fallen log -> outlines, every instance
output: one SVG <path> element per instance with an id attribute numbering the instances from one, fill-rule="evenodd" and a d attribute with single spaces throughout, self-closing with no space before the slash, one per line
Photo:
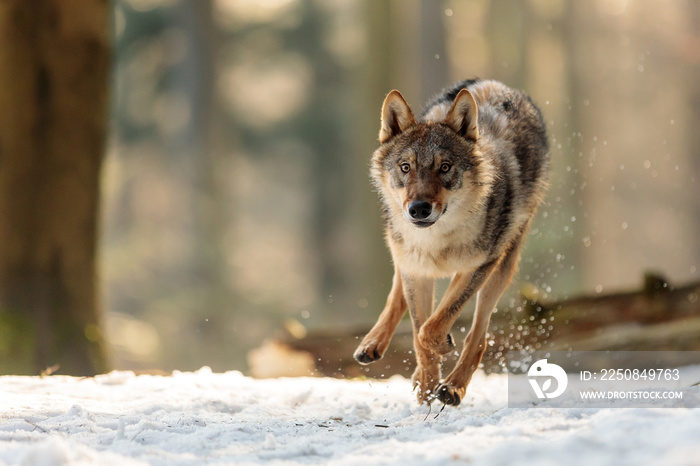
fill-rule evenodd
<path id="1" fill-rule="evenodd" d="M 508 351 L 530 350 L 591 351 L 597 350 L 700 351 L 700 281 L 677 287 L 658 275 L 646 274 L 642 290 L 602 295 L 585 296 L 561 300 L 550 299 L 531 284 L 521 287 L 522 306 L 500 311 L 493 316 L 482 367 L 488 372 L 502 372 Z M 389 348 L 381 360 L 368 366 L 360 366 L 351 356 L 369 327 L 339 330 L 316 329 L 308 332 L 299 330 L 299 322 L 287 326 L 287 330 L 273 340 L 250 352 L 248 357 L 251 375 L 259 377 L 318 375 L 337 377 L 359 377 L 385 378 L 397 374 L 410 377 L 415 367 L 410 324 L 406 320 L 400 324 Z M 461 341 L 470 325 L 469 320 L 461 320 L 454 325 L 456 341 Z M 444 359 L 444 371 L 449 371 L 456 360 L 456 353 Z"/>

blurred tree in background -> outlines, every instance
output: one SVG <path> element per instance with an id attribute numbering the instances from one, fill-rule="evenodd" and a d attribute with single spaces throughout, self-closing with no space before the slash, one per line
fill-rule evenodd
<path id="1" fill-rule="evenodd" d="M 86 375 L 105 372 L 107 365 L 97 292 L 97 249 L 100 169 L 104 154 L 107 129 L 110 50 L 109 30 L 110 4 L 101 0 L 20 0 L 0 2 L 0 181 L 0 373 L 36 374 L 58 363 L 65 374 Z"/>

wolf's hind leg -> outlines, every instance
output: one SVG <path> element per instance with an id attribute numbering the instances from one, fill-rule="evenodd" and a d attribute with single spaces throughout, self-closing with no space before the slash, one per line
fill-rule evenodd
<path id="1" fill-rule="evenodd" d="M 401 276 L 400 272 L 396 268 L 393 280 L 392 288 L 387 299 L 386 304 L 375 325 L 362 341 L 354 353 L 354 358 L 361 364 L 369 364 L 381 358 L 387 349 L 398 324 L 405 313 L 407 306 L 404 295 Z"/>
<path id="2" fill-rule="evenodd" d="M 436 395 L 439 400 L 446 404 L 458 406 L 465 395 L 467 387 L 483 356 L 486 345 L 486 335 L 491 314 L 502 294 L 510 282 L 516 270 L 520 251 L 525 234 L 523 233 L 510 247 L 504 254 L 495 269 L 477 295 L 476 309 L 470 330 L 464 342 L 464 348 L 454 369 L 436 389 Z"/>

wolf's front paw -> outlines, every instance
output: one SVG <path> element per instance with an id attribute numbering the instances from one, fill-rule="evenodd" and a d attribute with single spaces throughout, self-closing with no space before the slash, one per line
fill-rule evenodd
<path id="1" fill-rule="evenodd" d="M 367 343 L 363 342 L 356 350 L 353 356 L 356 361 L 361 364 L 365 365 L 369 364 L 378 360 L 383 356 L 383 352 L 375 341 L 371 341 Z"/>
<path id="2" fill-rule="evenodd" d="M 440 383 L 435 390 L 435 395 L 438 400 L 447 405 L 458 406 L 463 399 L 466 392 L 466 387 L 462 387 L 458 388 L 448 383 Z"/>
<path id="3" fill-rule="evenodd" d="M 420 330 L 418 338 L 421 345 L 425 348 L 440 355 L 445 355 L 455 350 L 455 345 L 454 340 L 451 334 L 443 334 L 432 332 L 424 325 Z"/>
<path id="4" fill-rule="evenodd" d="M 430 367 L 418 366 L 415 371 L 412 377 L 414 391 L 416 391 L 417 399 L 420 404 L 426 403 L 430 404 L 435 398 L 435 393 L 434 389 L 440 377 L 440 369 L 437 363 Z"/>

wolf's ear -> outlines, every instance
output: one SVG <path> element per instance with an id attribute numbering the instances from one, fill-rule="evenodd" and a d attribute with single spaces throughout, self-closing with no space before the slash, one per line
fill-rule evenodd
<path id="1" fill-rule="evenodd" d="M 413 113 L 406 101 L 398 90 L 392 90 L 385 99 L 382 108 L 381 123 L 381 127 L 379 135 L 379 139 L 382 144 L 386 142 L 393 137 L 401 133 L 416 123 Z"/>
<path id="2" fill-rule="evenodd" d="M 462 89 L 457 95 L 444 121 L 459 134 L 468 139 L 475 141 L 478 139 L 478 129 L 477 118 L 478 114 L 477 105 L 471 92 L 466 89 Z"/>

